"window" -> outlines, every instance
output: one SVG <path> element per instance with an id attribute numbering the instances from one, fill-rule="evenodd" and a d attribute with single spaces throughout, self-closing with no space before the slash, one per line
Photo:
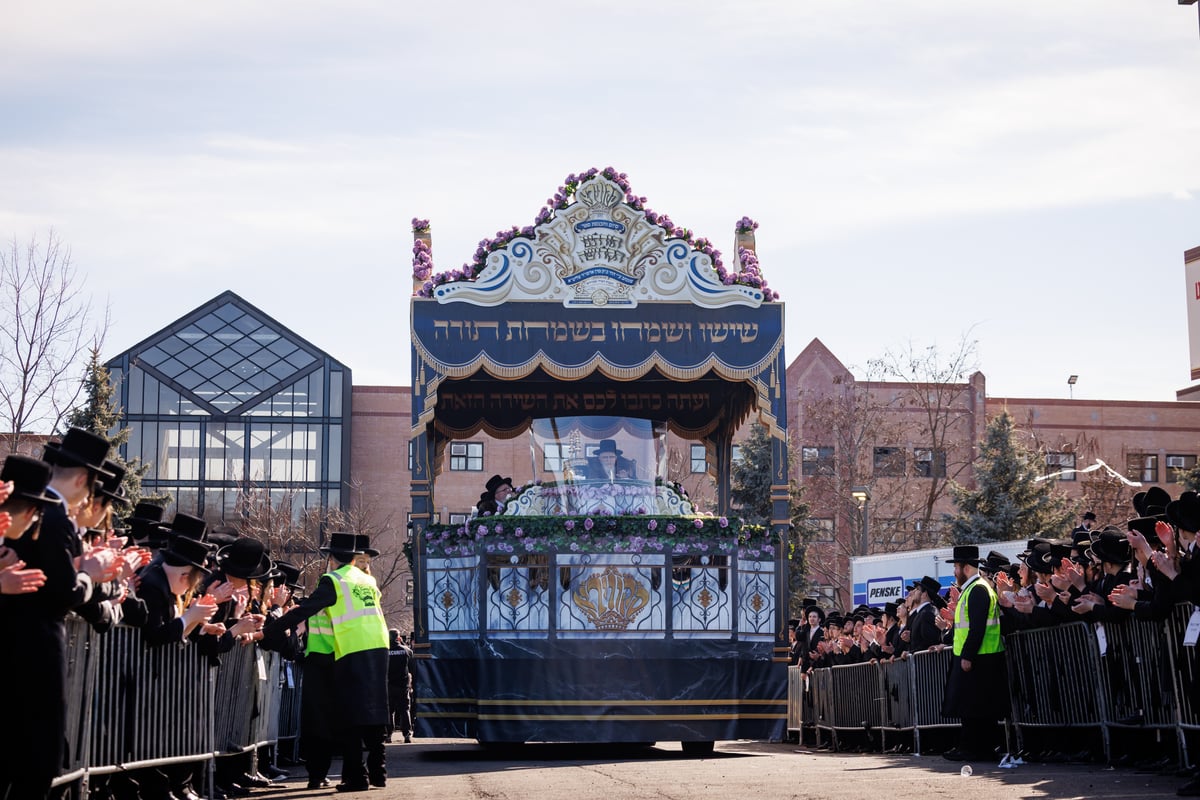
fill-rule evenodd
<path id="1" fill-rule="evenodd" d="M 545 443 L 543 450 L 543 470 L 549 472 L 561 472 L 563 469 L 563 461 L 569 446 L 558 443 Z"/>
<path id="2" fill-rule="evenodd" d="M 1184 472 L 1195 468 L 1197 459 L 1196 455 L 1166 455 L 1166 465 L 1168 470 L 1167 481 L 1173 483 L 1181 483 L 1180 472 Z"/>
<path id="3" fill-rule="evenodd" d="M 742 449 L 742 445 L 733 445 L 731 449 L 731 464 L 738 464 L 743 460 Z"/>
<path id="4" fill-rule="evenodd" d="M 406 582 L 405 592 L 407 604 L 412 606 L 413 600 L 415 588 L 413 579 L 409 578 Z"/>
<path id="5" fill-rule="evenodd" d="M 455 471 L 483 471 L 483 443 L 477 443 L 459 442 L 450 444 L 450 470 Z"/>
<path id="6" fill-rule="evenodd" d="M 873 475 L 883 477 L 904 476 L 904 451 L 898 447 L 885 446 L 881 447 L 876 446 L 874 450 Z"/>
<path id="7" fill-rule="evenodd" d="M 691 473 L 702 473 L 707 472 L 706 449 L 705 445 L 701 444 L 692 444 L 690 447 Z"/>
<path id="8" fill-rule="evenodd" d="M 1068 470 L 1074 470 L 1076 465 L 1076 457 L 1074 453 L 1054 452 L 1047 452 L 1045 456 L 1046 474 L 1050 475 Z M 1057 474 L 1056 479 L 1060 481 L 1076 481 L 1076 472 L 1069 471 L 1064 474 Z"/>
<path id="9" fill-rule="evenodd" d="M 413 471 L 414 463 L 414 443 L 411 441 L 409 441 L 408 446 L 408 469 L 411 473 Z"/>
<path id="10" fill-rule="evenodd" d="M 835 538 L 834 518 L 810 518 L 808 521 L 813 542 L 833 542 Z"/>
<path id="11" fill-rule="evenodd" d="M 923 448 L 914 448 L 913 474 L 918 477 L 937 478 L 946 478 L 946 466 L 945 451 L 939 449 Z"/>
<path id="12" fill-rule="evenodd" d="M 1137 481 L 1154 483 L 1158 481 L 1158 458 L 1157 454 L 1130 453 L 1127 457 L 1127 478 Z"/>
<path id="13" fill-rule="evenodd" d="M 834 448 L 830 446 L 803 446 L 801 450 L 802 462 L 802 475 L 806 476 L 827 475 L 832 475 L 834 471 Z"/>

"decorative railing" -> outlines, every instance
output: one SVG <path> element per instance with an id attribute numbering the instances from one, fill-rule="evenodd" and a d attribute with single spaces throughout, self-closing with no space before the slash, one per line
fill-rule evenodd
<path id="1" fill-rule="evenodd" d="M 771 557 L 740 555 L 735 537 L 722 548 L 714 541 L 709 552 L 655 552 L 582 552 L 564 548 L 536 554 L 506 554 L 430 557 L 425 560 L 425 601 L 430 639 L 477 638 L 509 639 L 548 638 L 696 638 L 774 641 L 775 631 L 777 562 Z"/>

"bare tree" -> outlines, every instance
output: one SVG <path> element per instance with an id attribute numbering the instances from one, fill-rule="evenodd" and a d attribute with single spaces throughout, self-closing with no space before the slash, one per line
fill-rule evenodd
<path id="1" fill-rule="evenodd" d="M 35 234 L 26 245 L 20 245 L 15 238 L 0 253 L 0 416 L 12 435 L 8 442 L 12 453 L 17 451 L 22 434 L 34 432 L 35 427 L 47 432 L 57 428 L 66 412 L 76 404 L 83 387 L 82 377 L 87 353 L 101 347 L 108 320 L 94 324 L 91 304 L 72 260 L 70 250 L 51 229 L 43 243 Z"/>
<path id="2" fill-rule="evenodd" d="M 675 447 L 668 447 L 667 464 L 667 478 L 683 486 L 698 513 L 716 508 L 716 491 L 715 482 L 707 470 L 703 472 L 693 472 L 690 454 L 690 442 L 687 450 Z"/>
<path id="3" fill-rule="evenodd" d="M 238 500 L 235 520 L 230 520 L 242 535 L 253 537 L 266 545 L 274 558 L 290 561 L 300 568 L 307 586 L 313 587 L 324 570 L 325 559 L 318 550 L 328 532 L 342 531 L 369 536 L 371 545 L 380 552 L 371 562 L 371 572 L 383 594 L 385 612 L 390 620 L 398 621 L 411 612 L 406 579 L 412 577 L 403 550 L 403 534 L 394 524 L 395 512 L 381 514 L 371 505 L 356 500 L 349 509 L 301 508 L 299 492 L 292 490 L 272 493 L 270 486 L 254 486 L 241 493 Z M 362 492 L 354 492 L 354 497 L 362 497 Z M 400 626 L 407 630 L 411 624 Z"/>
<path id="4" fill-rule="evenodd" d="M 912 463 L 901 471 L 908 477 L 921 479 L 907 484 L 906 492 L 916 492 L 899 517 L 911 531 L 926 533 L 915 537 L 919 546 L 934 546 L 945 543 L 942 524 L 951 485 L 969 478 L 975 455 L 974 444 L 983 432 L 974 428 L 982 419 L 983 407 L 975 403 L 976 381 L 983 385 L 978 371 L 977 342 L 964 333 L 953 350 L 946 355 L 934 345 L 920 348 L 910 342 L 903 348 L 888 351 L 871 365 L 886 381 L 895 381 L 903 386 L 893 405 L 901 413 L 903 444 L 913 446 Z"/>

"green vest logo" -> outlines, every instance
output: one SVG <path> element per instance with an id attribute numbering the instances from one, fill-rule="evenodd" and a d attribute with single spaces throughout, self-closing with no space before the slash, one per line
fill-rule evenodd
<path id="1" fill-rule="evenodd" d="M 360 584 L 353 586 L 352 593 L 357 600 L 366 608 L 374 608 L 376 604 L 374 591 L 369 586 Z"/>

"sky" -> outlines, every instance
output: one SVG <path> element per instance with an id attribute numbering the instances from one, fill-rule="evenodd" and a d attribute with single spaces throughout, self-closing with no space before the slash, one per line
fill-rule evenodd
<path id="1" fill-rule="evenodd" d="M 97 304 L 111 310 L 105 357 L 115 355 L 226 290 L 232 290 L 351 368 L 356 384 L 408 385 L 412 217 L 431 219 L 435 269 L 448 270 L 469 261 L 478 241 L 512 225 L 527 226 L 568 174 L 613 165 L 652 208 L 732 252 L 734 222 L 746 214 L 759 222 L 756 248 L 764 275 L 786 304 L 788 361 L 817 336 L 857 375 L 885 352 L 933 346 L 946 353 L 973 340 L 990 396 L 1066 398 L 1072 373 L 1076 399 L 1170 400 L 1190 382 L 1183 251 L 1200 245 L 1200 34 L 1196 8 L 1164 0 L 1024 0 L 987 4 L 929 0 L 874 4 L 784 0 L 725 2 L 384 2 L 104 3 L 9 0 L 0 34 L 0 239 L 24 242 L 51 229 L 66 243 Z"/>

